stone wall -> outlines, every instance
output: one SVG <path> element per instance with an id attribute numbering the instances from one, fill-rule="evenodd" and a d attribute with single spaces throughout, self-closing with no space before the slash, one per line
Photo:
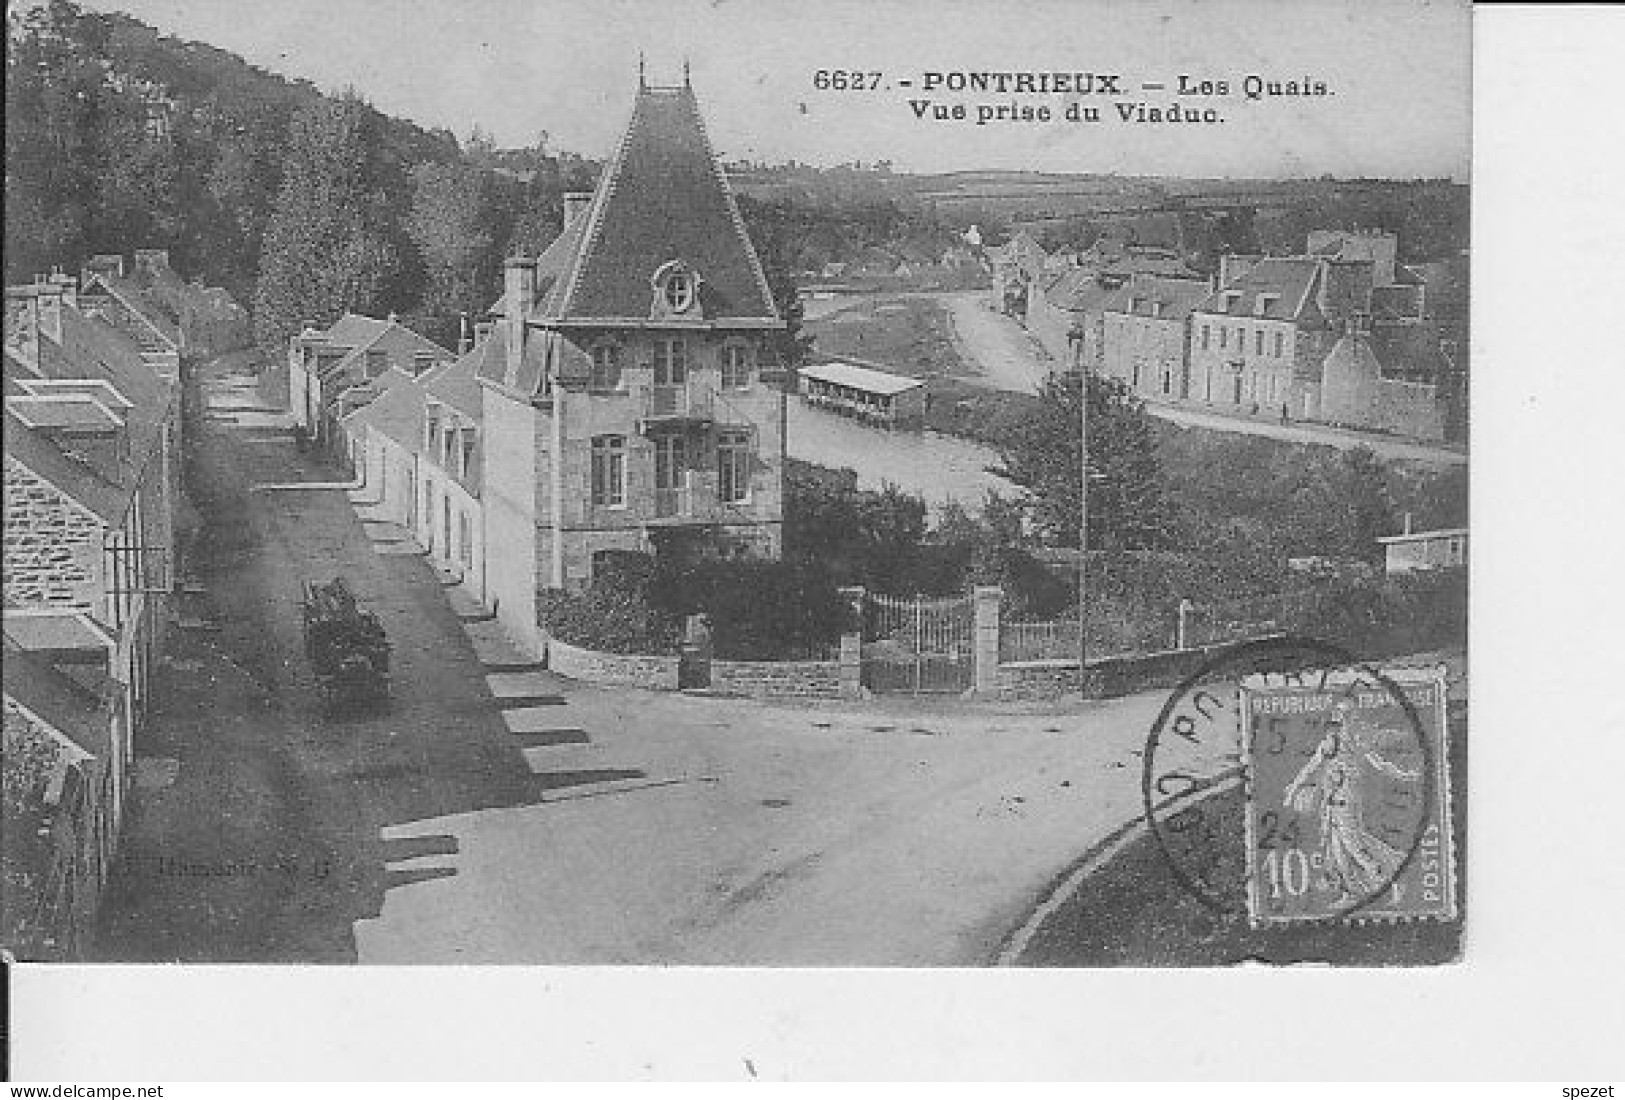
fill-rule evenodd
<path id="1" fill-rule="evenodd" d="M 4 470 L 4 597 L 9 606 L 95 607 L 101 592 L 103 534 L 100 522 L 72 502 L 68 496 L 8 455 Z"/>
<path id="2" fill-rule="evenodd" d="M 663 690 L 677 690 L 679 657 L 675 656 L 629 655 L 603 653 L 570 645 L 550 637 L 546 642 L 547 667 L 559 675 L 589 683 Z"/>
<path id="3" fill-rule="evenodd" d="M 998 689 L 1000 697 L 1008 699 L 1051 699 L 1063 694 L 1082 694 L 1091 698 L 1109 698 L 1142 691 L 1175 687 L 1238 643 L 1224 643 L 1203 647 L 1120 656 L 1090 662 L 1080 684 L 1079 668 L 1077 660 L 1060 660 L 1007 663 L 999 666 Z"/>
<path id="4" fill-rule="evenodd" d="M 837 698 L 841 693 L 841 661 L 735 661 L 713 660 L 711 664 L 711 687 L 720 692 L 762 697 Z"/>

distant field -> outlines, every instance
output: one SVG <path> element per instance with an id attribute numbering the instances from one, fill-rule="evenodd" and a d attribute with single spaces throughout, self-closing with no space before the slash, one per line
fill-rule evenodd
<path id="1" fill-rule="evenodd" d="M 816 355 L 861 359 L 909 377 L 968 376 L 976 372 L 957 352 L 947 312 L 938 302 L 926 297 L 896 295 L 864 297 L 848 308 L 839 308 L 807 323 L 806 329 L 814 336 Z"/>

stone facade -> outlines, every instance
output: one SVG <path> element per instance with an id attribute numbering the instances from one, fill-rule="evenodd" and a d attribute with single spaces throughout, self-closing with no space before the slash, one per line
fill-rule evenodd
<path id="1" fill-rule="evenodd" d="M 540 256 L 510 258 L 488 355 L 478 370 L 484 441 L 480 478 L 486 545 L 503 549 L 485 564 L 487 598 L 516 640 L 539 646 L 543 630 L 523 617 L 533 613 L 537 589 L 587 586 L 605 553 L 630 550 L 672 557 L 778 557 L 782 550 L 785 377 L 769 336 L 784 325 L 704 128 L 691 87 L 655 88 L 640 84 L 631 123 L 592 195 L 570 202 L 565 230 Z"/>
<path id="2" fill-rule="evenodd" d="M 104 531 L 101 522 L 65 494 L 7 454 L 4 469 L 4 595 L 7 605 L 25 607 L 47 606 L 101 610 L 99 598 L 103 590 Z"/>

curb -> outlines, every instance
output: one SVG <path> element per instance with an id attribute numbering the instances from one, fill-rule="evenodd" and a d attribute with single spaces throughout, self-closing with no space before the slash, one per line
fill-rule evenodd
<path id="1" fill-rule="evenodd" d="M 1073 897 L 1088 879 L 1130 844 L 1147 834 L 1148 829 L 1143 812 L 1118 827 L 1093 846 L 1044 890 L 1037 905 L 1018 926 L 1005 936 L 990 965 L 997 967 L 1014 967 L 1034 936 L 1053 912 Z M 1166 810 L 1201 801 L 1241 785 L 1243 777 L 1239 769 L 1233 769 L 1157 804 L 1156 810 Z"/>

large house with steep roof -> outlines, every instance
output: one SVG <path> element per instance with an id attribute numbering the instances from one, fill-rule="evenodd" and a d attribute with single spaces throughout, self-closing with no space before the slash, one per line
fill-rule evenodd
<path id="1" fill-rule="evenodd" d="M 539 644 L 537 589 L 585 586 L 607 554 L 633 550 L 673 556 L 778 556 L 782 549 L 785 377 L 771 338 L 785 327 L 722 168 L 707 136 L 692 86 L 650 87 L 640 78 L 631 119 L 593 194 L 568 197 L 564 230 L 538 259 L 510 259 L 491 352 L 481 364 L 483 455 L 482 497 L 486 543 L 503 551 L 487 558 L 486 588 L 500 618 L 515 636 Z"/>

